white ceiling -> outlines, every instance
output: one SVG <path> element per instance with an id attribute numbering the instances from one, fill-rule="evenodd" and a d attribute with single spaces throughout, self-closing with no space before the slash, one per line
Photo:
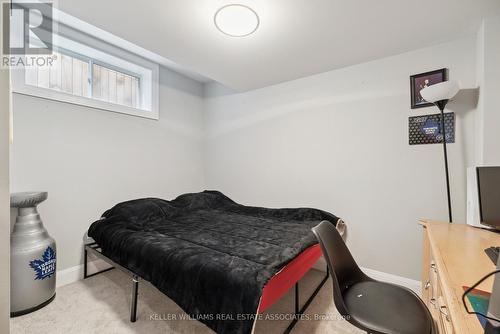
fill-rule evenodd
<path id="1" fill-rule="evenodd" d="M 71 0 L 59 0 L 59 8 L 68 13 L 173 61 L 188 69 L 238 90 L 249 90 L 416 49 L 451 40 L 475 31 L 479 25 L 482 17 L 500 15 L 500 0 L 494 0 L 240 0 Z M 220 7 L 230 3 L 240 3 L 250 6 L 260 15 L 260 28 L 251 36 L 240 38 L 226 36 L 216 29 L 213 22 L 213 15 Z"/>

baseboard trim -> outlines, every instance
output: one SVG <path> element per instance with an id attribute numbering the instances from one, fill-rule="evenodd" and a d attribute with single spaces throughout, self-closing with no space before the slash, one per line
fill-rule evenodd
<path id="1" fill-rule="evenodd" d="M 400 285 L 409 288 L 419 295 L 421 295 L 421 282 L 419 281 L 392 274 L 387 273 L 367 268 L 362 267 L 363 272 L 374 279 Z M 77 266 L 71 267 L 63 270 L 57 271 L 56 283 L 56 287 L 61 287 L 78 281 L 83 279 L 83 264 Z M 88 262 L 88 269 L 90 273 L 110 267 L 108 263 L 101 259 L 97 259 Z M 323 258 L 320 258 L 316 264 L 312 267 L 318 270 L 325 271 L 326 269 L 326 263 Z"/>
<path id="2" fill-rule="evenodd" d="M 421 296 L 421 281 L 419 281 L 400 276 L 371 269 L 362 267 L 362 271 L 373 279 L 403 286 L 410 289 L 416 293 L 417 295 Z"/>
<path id="3" fill-rule="evenodd" d="M 373 279 L 386 282 L 403 286 L 410 289 L 416 293 L 421 297 L 421 282 L 419 281 L 396 275 L 371 269 L 369 268 L 361 267 L 362 271 Z M 326 262 L 322 256 L 313 267 L 318 270 L 326 271 Z"/>
<path id="4" fill-rule="evenodd" d="M 58 288 L 78 281 L 83 279 L 84 268 L 83 264 L 61 270 L 57 271 L 56 282 L 56 287 Z M 108 263 L 101 259 L 95 259 L 88 262 L 88 272 L 90 273 L 110 267 Z"/>
<path id="5" fill-rule="evenodd" d="M 83 278 L 83 265 L 79 265 L 77 266 L 71 267 L 66 269 L 57 271 L 56 278 L 56 288 L 61 287 L 65 285 L 73 283 Z"/>

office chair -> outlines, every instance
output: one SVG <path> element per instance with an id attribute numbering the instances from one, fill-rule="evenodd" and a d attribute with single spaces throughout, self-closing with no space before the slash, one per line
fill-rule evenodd
<path id="1" fill-rule="evenodd" d="M 333 294 L 335 306 L 341 315 L 354 326 L 372 334 L 433 334 L 437 333 L 433 319 L 425 304 L 412 290 L 396 285 L 377 281 L 364 274 L 359 268 L 334 225 L 326 221 L 324 221 L 312 229 L 320 244 L 333 282 Z"/>

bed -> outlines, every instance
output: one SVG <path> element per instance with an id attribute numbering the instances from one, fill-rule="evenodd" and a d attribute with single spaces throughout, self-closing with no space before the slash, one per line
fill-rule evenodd
<path id="1" fill-rule="evenodd" d="M 137 290 L 139 280 L 147 281 L 175 302 L 187 313 L 219 334 L 234 333 L 248 334 L 252 332 L 257 314 L 262 313 L 295 285 L 295 314 L 298 315 L 305 310 L 327 279 L 327 273 L 301 310 L 298 302 L 299 294 L 298 281 L 317 261 L 322 255 L 318 244 L 310 229 L 325 219 L 338 227 L 343 223 L 339 218 L 325 211 L 308 208 L 286 209 L 274 209 L 246 206 L 236 203 L 218 191 L 205 191 L 200 193 L 184 194 L 171 201 L 154 198 L 139 199 L 120 203 L 105 212 L 100 220 L 93 223 L 88 230 L 88 236 L 94 240 L 85 246 L 84 278 L 100 273 L 89 274 L 87 268 L 87 256 L 90 251 L 130 274 L 133 281 L 131 320 L 135 322 L 137 305 Z M 287 331 L 296 323 L 298 317 L 293 319 Z"/>

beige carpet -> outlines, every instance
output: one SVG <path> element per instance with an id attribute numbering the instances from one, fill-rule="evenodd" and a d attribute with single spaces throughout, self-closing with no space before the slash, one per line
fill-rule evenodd
<path id="1" fill-rule="evenodd" d="M 84 334 L 97 333 L 138 333 L 213 334 L 214 332 L 198 321 L 185 319 L 186 315 L 174 302 L 148 284 L 139 284 L 138 319 L 136 323 L 129 323 L 129 311 L 131 287 L 130 279 L 118 270 L 114 270 L 59 288 L 55 300 L 43 309 L 11 320 L 11 333 L 17 334 L 24 333 L 62 333 L 80 333 Z M 331 282 L 329 279 L 308 309 L 305 316 L 309 318 L 300 321 L 291 333 L 340 333 L 363 333 L 339 317 L 333 303 Z M 292 290 L 262 316 L 267 319 L 282 317 L 292 312 L 294 303 Z M 268 334 L 282 333 L 289 323 L 284 320 L 258 320 L 254 332 Z M 325 273 L 313 270 L 301 280 L 299 284 L 302 296 L 309 295 Z M 316 320 L 319 316 L 323 320 Z"/>

